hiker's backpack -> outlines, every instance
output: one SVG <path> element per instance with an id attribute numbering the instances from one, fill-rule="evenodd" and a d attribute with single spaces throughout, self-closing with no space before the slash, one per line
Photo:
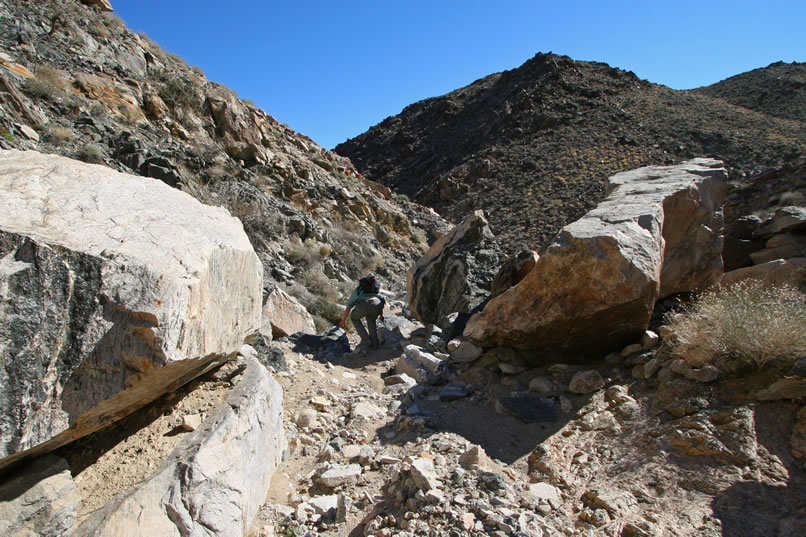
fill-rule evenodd
<path id="1" fill-rule="evenodd" d="M 380 284 L 372 273 L 359 279 L 359 287 L 364 293 L 369 294 L 377 294 L 380 290 Z"/>

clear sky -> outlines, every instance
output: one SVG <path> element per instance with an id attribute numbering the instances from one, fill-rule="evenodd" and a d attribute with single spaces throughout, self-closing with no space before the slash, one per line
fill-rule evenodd
<path id="1" fill-rule="evenodd" d="M 552 52 L 580 60 L 600 61 L 636 73 L 638 77 L 677 89 L 688 89 L 709 84 L 777 61 L 806 62 L 806 0 L 641 0 L 551 0 L 192 0 L 110 0 L 116 12 L 134 32 L 144 32 L 166 50 L 203 69 L 209 79 L 229 87 L 279 120 L 328 149 L 361 133 L 414 102 L 446 93 L 493 73 L 515 68 L 539 52 Z"/>

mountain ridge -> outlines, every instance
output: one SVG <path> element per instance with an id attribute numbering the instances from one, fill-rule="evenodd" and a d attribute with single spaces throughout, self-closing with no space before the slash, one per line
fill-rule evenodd
<path id="1" fill-rule="evenodd" d="M 367 177 L 392 187 L 455 221 L 472 209 L 485 209 L 493 230 L 511 252 L 524 247 L 537 250 L 545 248 L 560 227 L 580 217 L 604 196 L 604 180 L 618 171 L 651 164 L 671 164 L 702 155 L 726 160 L 734 180 L 741 181 L 767 168 L 779 167 L 802 154 L 806 126 L 800 120 L 775 118 L 701 93 L 675 90 L 637 78 L 636 74 L 596 62 L 580 62 L 564 56 L 540 53 L 514 70 L 496 73 L 447 94 L 415 103 L 360 135 L 336 147 L 335 152 L 349 157 Z"/>

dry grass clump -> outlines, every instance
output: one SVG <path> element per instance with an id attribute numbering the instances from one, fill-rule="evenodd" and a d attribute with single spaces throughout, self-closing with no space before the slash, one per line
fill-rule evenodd
<path id="1" fill-rule="evenodd" d="M 710 363 L 717 357 L 727 357 L 751 364 L 760 370 L 774 361 L 791 362 L 806 354 L 806 296 L 796 288 L 788 285 L 768 286 L 759 281 L 750 280 L 736 284 L 729 288 L 720 288 L 703 293 L 680 313 L 668 316 L 666 322 L 674 334 L 670 343 L 673 355 L 686 360 L 689 364 L 697 367 Z"/>
<path id="2" fill-rule="evenodd" d="M 49 127 L 45 134 L 45 139 L 57 145 L 61 145 L 72 141 L 73 137 L 73 131 L 68 128 L 56 125 L 54 125 Z"/>
<path id="3" fill-rule="evenodd" d="M 23 85 L 23 90 L 30 95 L 37 98 L 45 100 L 55 100 L 64 94 L 64 88 L 67 84 L 62 74 L 59 70 L 46 66 L 42 66 L 36 70 L 36 78 L 26 79 Z"/>

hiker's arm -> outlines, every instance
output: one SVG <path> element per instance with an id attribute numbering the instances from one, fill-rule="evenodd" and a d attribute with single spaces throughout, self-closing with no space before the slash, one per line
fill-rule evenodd
<path id="1" fill-rule="evenodd" d="M 348 316 L 352 309 L 352 307 L 350 306 L 345 308 L 344 314 L 342 319 L 338 326 L 341 328 L 346 329 L 346 321 Z"/>

